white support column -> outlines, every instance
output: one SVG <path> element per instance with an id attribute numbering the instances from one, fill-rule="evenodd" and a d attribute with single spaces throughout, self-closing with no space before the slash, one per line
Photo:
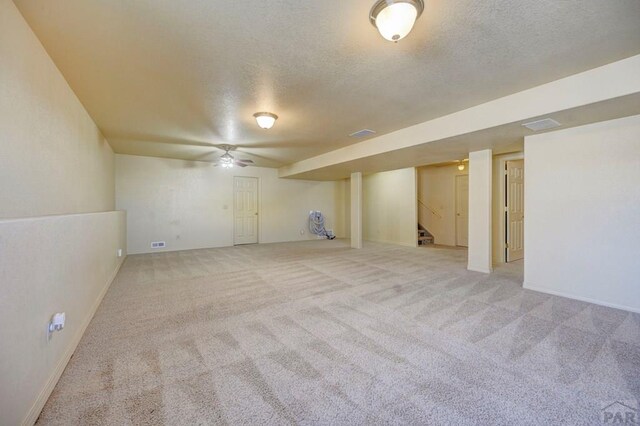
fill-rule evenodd
<path id="1" fill-rule="evenodd" d="M 351 174 L 350 182 L 351 186 L 350 199 L 351 197 L 351 224 L 350 222 L 351 230 L 351 247 L 359 249 L 363 247 L 362 240 L 362 207 L 363 203 L 362 190 L 362 172 L 356 172 Z"/>
<path id="2" fill-rule="evenodd" d="M 469 153 L 469 204 L 468 245 L 468 270 L 488 273 L 492 272 L 492 149 Z"/>

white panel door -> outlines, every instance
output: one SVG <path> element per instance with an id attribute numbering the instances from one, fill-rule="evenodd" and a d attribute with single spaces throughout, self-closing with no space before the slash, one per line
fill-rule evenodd
<path id="1" fill-rule="evenodd" d="M 507 183 L 507 193 L 506 197 L 507 215 L 506 240 L 507 241 L 506 258 L 507 262 L 523 259 L 524 255 L 524 160 L 506 161 Z"/>
<path id="2" fill-rule="evenodd" d="M 469 180 L 468 175 L 462 175 L 460 176 L 456 176 L 456 245 L 459 246 L 468 247 L 468 227 L 469 195 Z"/>
<path id="3" fill-rule="evenodd" d="M 234 177 L 234 245 L 247 244 L 258 243 L 258 179 L 250 177 Z"/>

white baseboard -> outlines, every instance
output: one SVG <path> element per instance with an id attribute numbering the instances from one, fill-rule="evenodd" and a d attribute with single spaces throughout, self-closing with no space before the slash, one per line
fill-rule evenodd
<path id="1" fill-rule="evenodd" d="M 89 312 L 78 331 L 74 336 L 71 343 L 39 394 L 22 423 L 23 426 L 30 426 L 34 425 L 59 379 L 64 371 L 71 357 L 75 351 L 80 341 L 99 306 L 125 260 L 125 255 L 120 261 L 114 271 L 109 278 Z"/>
<path id="2" fill-rule="evenodd" d="M 603 306 L 627 311 L 636 313 L 640 313 L 640 308 L 636 308 L 624 305 L 613 303 L 603 301 L 595 299 L 557 291 L 530 283 L 526 281 L 523 284 L 523 288 L 544 293 L 567 298 L 590 303 Z"/>
<path id="3" fill-rule="evenodd" d="M 491 268 L 468 265 L 467 268 L 468 270 L 478 272 L 489 274 L 493 272 L 493 269 Z"/>
<path id="4" fill-rule="evenodd" d="M 393 245 L 397 245 L 407 247 L 411 247 L 413 248 L 418 247 L 417 240 L 417 236 L 416 238 L 416 242 L 414 243 L 401 242 L 395 241 L 391 241 L 376 239 L 363 239 L 363 241 L 367 241 L 372 242 L 381 243 Z"/>

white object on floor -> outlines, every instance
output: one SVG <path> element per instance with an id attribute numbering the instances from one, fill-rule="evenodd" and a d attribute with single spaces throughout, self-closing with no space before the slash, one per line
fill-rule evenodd
<path id="1" fill-rule="evenodd" d="M 326 230 L 325 225 L 325 220 L 323 214 L 319 211 L 310 211 L 309 218 L 309 226 L 310 232 L 316 235 L 320 238 L 334 239 L 335 237 L 331 231 Z"/>

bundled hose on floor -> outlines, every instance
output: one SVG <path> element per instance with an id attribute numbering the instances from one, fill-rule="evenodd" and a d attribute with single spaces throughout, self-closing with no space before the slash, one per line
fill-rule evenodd
<path id="1" fill-rule="evenodd" d="M 309 215 L 309 228 L 310 232 L 314 234 L 331 240 L 335 238 L 335 236 L 331 231 L 327 231 L 325 227 L 325 220 L 323 214 L 319 211 L 311 211 Z"/>

